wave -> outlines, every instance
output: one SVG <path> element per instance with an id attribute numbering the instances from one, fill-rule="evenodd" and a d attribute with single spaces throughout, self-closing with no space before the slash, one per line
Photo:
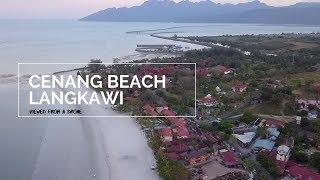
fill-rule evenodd
<path id="1" fill-rule="evenodd" d="M 0 74 L 0 85 L 3 84 L 16 84 L 18 81 L 19 78 L 19 83 L 23 83 L 22 84 L 28 81 L 28 80 L 31 75 L 23 75 L 18 78 L 17 74 Z"/>

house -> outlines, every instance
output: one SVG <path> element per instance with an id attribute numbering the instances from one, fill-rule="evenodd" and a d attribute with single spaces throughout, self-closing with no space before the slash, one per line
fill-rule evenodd
<path id="1" fill-rule="evenodd" d="M 290 179 L 291 178 L 298 180 L 319 180 L 320 178 L 320 174 L 312 170 L 307 168 L 302 165 L 297 164 L 292 162 L 289 162 L 286 169 L 287 175 Z"/>
<path id="2" fill-rule="evenodd" d="M 203 98 L 199 100 L 198 99 L 198 104 L 201 106 L 211 107 L 216 106 L 219 104 L 219 101 L 212 97 L 211 94 L 209 94 Z"/>
<path id="3" fill-rule="evenodd" d="M 297 102 L 298 106 L 300 110 L 304 110 L 308 111 L 308 108 L 310 105 L 315 107 L 320 108 L 320 99 L 298 99 Z"/>
<path id="4" fill-rule="evenodd" d="M 268 139 L 259 139 L 258 140 L 257 139 L 251 147 L 251 148 L 253 151 L 257 151 L 266 150 L 270 152 L 273 148 L 275 144 L 275 142 Z"/>
<path id="5" fill-rule="evenodd" d="M 268 128 L 267 130 L 269 137 L 270 140 L 275 141 L 276 141 L 278 137 L 280 134 L 280 132 L 276 129 L 278 128 Z"/>
<path id="6" fill-rule="evenodd" d="M 238 162 L 236 155 L 232 152 L 228 150 L 224 151 L 220 151 L 221 157 L 222 157 L 222 161 L 223 165 L 224 165 L 230 168 L 238 166 L 239 163 Z"/>
<path id="7" fill-rule="evenodd" d="M 163 111 L 161 112 L 164 117 L 165 115 L 166 121 L 167 119 L 170 123 L 175 117 L 176 115 L 177 114 L 172 111 L 168 109 L 163 109 L 165 110 L 161 110 Z"/>
<path id="8" fill-rule="evenodd" d="M 186 122 L 183 118 L 179 118 L 173 117 L 175 118 L 171 118 L 170 121 L 171 125 L 175 128 L 178 127 L 186 127 L 187 123 Z"/>
<path id="9" fill-rule="evenodd" d="M 198 165 L 197 164 L 206 162 L 210 158 L 211 154 L 211 153 L 208 152 L 208 148 L 203 148 L 203 149 L 192 151 L 183 155 L 184 156 L 185 164 L 188 166 Z"/>
<path id="10" fill-rule="evenodd" d="M 218 86 L 217 85 L 215 89 L 217 93 L 220 93 L 222 91 L 220 87 Z"/>
<path id="11" fill-rule="evenodd" d="M 274 163 L 277 167 L 279 171 L 280 174 L 284 174 L 287 163 L 286 161 L 277 160 L 277 156 L 278 154 L 277 149 L 273 149 L 269 154 L 267 153 L 265 154 L 271 157 Z"/>
<path id="12" fill-rule="evenodd" d="M 155 111 L 154 107 L 150 106 L 152 105 L 147 104 L 143 106 L 143 110 L 145 110 L 143 112 L 148 115 L 151 116 L 156 116 L 159 114 Z"/>
<path id="13" fill-rule="evenodd" d="M 179 160 L 179 155 L 177 153 L 173 152 L 169 153 L 168 154 L 167 152 L 166 157 L 170 159 L 170 160 L 177 161 Z"/>
<path id="14" fill-rule="evenodd" d="M 177 128 L 176 129 L 176 135 L 177 139 L 186 139 L 190 137 L 190 135 L 188 129 L 185 127 L 179 127 Z"/>
<path id="15" fill-rule="evenodd" d="M 211 75 L 209 72 L 208 68 L 201 68 L 197 69 L 197 76 L 202 77 L 210 77 Z"/>
<path id="16" fill-rule="evenodd" d="M 265 119 L 261 121 L 264 125 L 265 124 L 266 127 L 275 128 L 283 128 L 285 126 L 285 122 L 284 122 L 280 120 L 269 118 L 270 119 Z"/>
<path id="17" fill-rule="evenodd" d="M 241 93 L 245 91 L 246 91 L 247 87 L 247 85 L 241 82 L 242 83 L 239 83 L 232 87 L 232 90 L 237 93 Z"/>
<path id="18" fill-rule="evenodd" d="M 172 142 L 173 140 L 173 134 L 171 128 L 164 128 L 160 130 L 161 141 L 162 140 L 164 142 Z"/>
<path id="19" fill-rule="evenodd" d="M 318 111 L 314 110 L 313 110 L 309 112 L 308 113 L 308 119 L 311 120 L 319 118 L 318 117 L 318 113 L 319 115 Z"/>
<path id="20" fill-rule="evenodd" d="M 162 114 L 164 115 L 162 116 L 172 117 L 176 116 L 176 114 L 170 110 L 168 109 L 163 109 Z"/>
<path id="21" fill-rule="evenodd" d="M 232 134 L 241 144 L 244 147 L 246 147 L 250 145 L 252 141 L 256 134 L 255 132 L 246 132 L 242 134 Z"/>
<path id="22" fill-rule="evenodd" d="M 248 126 L 248 125 L 244 123 L 240 123 L 238 126 L 234 127 L 232 127 L 232 130 L 234 134 L 243 134 L 243 133 L 255 131 L 255 128 L 251 126 Z"/>
<path id="23" fill-rule="evenodd" d="M 296 119 L 296 124 L 299 125 L 301 124 L 302 118 L 301 116 L 296 116 L 295 121 Z"/>
<path id="24" fill-rule="evenodd" d="M 278 147 L 277 150 L 276 160 L 285 162 L 287 163 L 290 157 L 290 149 L 289 147 L 285 145 L 282 145 Z"/>
<path id="25" fill-rule="evenodd" d="M 164 107 L 156 107 L 156 109 L 157 113 L 161 114 L 163 110 L 167 110 L 170 108 L 166 106 L 162 106 Z"/>

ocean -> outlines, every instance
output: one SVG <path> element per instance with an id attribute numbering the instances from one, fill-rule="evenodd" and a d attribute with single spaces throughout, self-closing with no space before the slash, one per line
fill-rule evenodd
<path id="1" fill-rule="evenodd" d="M 125 33 L 132 31 L 163 29 L 167 28 L 166 30 L 150 31 L 145 33 L 164 32 L 171 34 L 188 35 L 211 35 L 234 34 L 260 34 L 271 33 L 294 32 L 320 32 L 320 26 L 278 25 L 263 25 L 241 24 L 215 24 L 165 23 L 147 23 L 139 22 L 135 23 L 111 22 L 84 22 L 73 20 L 0 20 L 0 60 L 6 64 L 0 67 L 0 74 L 13 73 L 17 73 L 17 63 L 33 63 L 40 62 L 44 63 L 53 62 L 58 63 L 63 62 L 74 63 L 72 62 L 85 63 L 94 58 L 101 59 L 105 62 L 112 62 L 114 57 L 118 57 L 137 54 L 134 50 L 137 44 L 157 44 L 161 43 L 172 44 L 180 44 L 171 41 L 155 38 L 148 36 L 144 33 Z M 52 70 L 50 67 L 45 70 Z"/>
<path id="2" fill-rule="evenodd" d="M 6 78 L 5 74 L 17 74 L 17 63 L 87 63 L 90 59 L 97 58 L 109 63 L 113 62 L 112 58 L 138 54 L 134 51 L 137 44 L 157 44 L 161 43 L 172 44 L 180 44 L 171 41 L 154 38 L 146 35 L 151 32 L 185 35 L 194 35 L 255 34 L 301 32 L 320 32 L 320 26 L 280 25 L 240 24 L 221 24 L 157 23 L 90 22 L 82 22 L 74 20 L 0 20 L 0 58 L 1 62 L 0 71 L 0 78 Z M 0 112 L 1 116 L 0 121 L 0 180 L 25 180 L 33 179 L 38 174 L 45 178 L 55 166 L 54 172 L 63 171 L 63 159 L 57 160 L 59 153 L 67 152 L 72 153 L 73 148 L 82 148 L 82 151 L 77 153 L 77 157 L 84 157 L 75 160 L 77 164 L 85 163 L 89 164 L 71 170 L 76 174 L 87 169 L 91 173 L 90 167 L 94 161 L 90 158 L 91 145 L 83 134 L 83 125 L 74 120 L 66 122 L 59 120 L 52 123 L 51 119 L 30 119 L 17 118 L 17 87 L 14 81 L 0 81 Z M 43 144 L 50 140 L 45 137 L 49 134 L 54 143 L 44 149 L 53 149 L 55 145 L 60 147 L 52 155 L 43 150 Z M 40 69 L 33 68 L 34 71 L 45 72 L 53 72 L 62 69 L 47 66 Z M 41 164 L 51 164 L 38 168 L 39 153 L 42 159 Z M 64 158 L 68 159 L 72 155 L 64 154 Z M 142 31 L 138 33 L 126 33 L 131 31 Z M 154 31 L 143 31 L 145 30 L 156 30 Z M 69 144 L 70 140 L 74 143 Z M 67 177 L 75 177 L 71 175 Z"/>

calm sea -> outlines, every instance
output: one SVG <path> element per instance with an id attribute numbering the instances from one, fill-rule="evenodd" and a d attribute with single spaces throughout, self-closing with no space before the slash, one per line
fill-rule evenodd
<path id="1" fill-rule="evenodd" d="M 0 20 L 0 60 L 6 64 L 0 66 L 0 74 L 9 73 L 15 73 L 17 70 L 17 63 L 30 62 L 79 62 L 87 62 L 93 58 L 99 58 L 106 62 L 112 62 L 113 58 L 116 57 L 135 54 L 134 50 L 137 44 L 175 43 L 170 41 L 153 38 L 144 34 L 127 34 L 128 31 L 161 29 L 170 28 L 166 30 L 160 30 L 156 32 L 173 32 L 185 35 L 211 35 L 234 34 L 252 34 L 271 33 L 294 32 L 320 32 L 320 27 L 310 27 L 287 25 L 288 26 L 271 25 L 226 24 L 217 24 L 159 23 L 134 23 L 100 22 L 83 22 L 72 20 Z"/>
<path id="2" fill-rule="evenodd" d="M 0 20 L 0 57 L 1 63 L 0 70 L 0 74 L 17 73 L 17 63 L 30 62 L 40 62 L 44 63 L 53 62 L 58 63 L 69 62 L 85 63 L 93 58 L 97 58 L 101 59 L 105 62 L 112 62 L 113 58 L 126 55 L 135 54 L 134 50 L 137 44 L 176 43 L 169 41 L 153 38 L 143 33 L 139 34 L 125 33 L 129 31 L 170 28 L 166 30 L 157 30 L 160 32 L 179 33 L 183 35 L 211 35 L 234 34 L 257 34 L 291 32 L 320 32 L 320 27 L 311 26 L 285 25 L 258 25 L 236 24 L 186 24 L 164 23 L 133 23 L 99 22 L 81 22 L 73 20 Z M 5 180 L 10 180 L 31 179 L 37 166 L 36 164 L 41 145 L 45 140 L 45 135 L 49 126 L 48 120 L 30 119 L 20 119 L 16 118 L 17 112 L 17 92 L 15 84 L 0 84 L 0 150 L 0 179 Z M 57 70 L 49 67 L 40 70 L 50 71 L 51 72 Z M 57 131 L 56 136 L 63 138 L 63 133 Z M 68 133 L 73 133 L 71 125 L 68 130 Z M 61 123 L 58 127 L 67 123 Z M 55 133 L 51 129 L 50 134 Z M 86 144 L 84 141 L 79 144 Z M 47 154 L 48 158 L 52 154 Z M 59 145 L 59 138 L 57 142 Z"/>

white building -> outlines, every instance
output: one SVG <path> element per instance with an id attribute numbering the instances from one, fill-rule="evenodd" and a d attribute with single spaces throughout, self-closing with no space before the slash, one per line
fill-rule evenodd
<path id="1" fill-rule="evenodd" d="M 296 124 L 300 125 L 301 123 L 302 117 L 300 116 L 296 116 Z"/>
<path id="2" fill-rule="evenodd" d="M 282 145 L 277 148 L 277 153 L 276 160 L 282 161 L 284 162 L 288 162 L 290 155 L 290 149 L 289 147 L 285 145 Z"/>

